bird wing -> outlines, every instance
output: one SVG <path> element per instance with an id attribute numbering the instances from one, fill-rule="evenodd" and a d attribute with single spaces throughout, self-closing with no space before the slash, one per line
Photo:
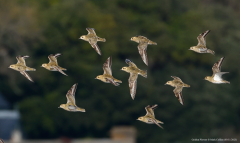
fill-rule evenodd
<path id="1" fill-rule="evenodd" d="M 221 59 L 214 64 L 212 68 L 213 74 L 214 75 L 219 72 L 221 72 L 221 66 L 223 61 L 225 57 L 222 57 Z"/>
<path id="2" fill-rule="evenodd" d="M 0 137 L 0 143 L 4 143 L 4 142 Z"/>
<path id="3" fill-rule="evenodd" d="M 120 85 L 111 78 L 105 78 L 106 80 L 107 81 L 116 86 Z"/>
<path id="4" fill-rule="evenodd" d="M 201 45 L 206 46 L 206 39 L 205 38 L 210 31 L 211 30 L 208 30 L 202 33 L 197 37 L 198 41 L 198 46 Z"/>
<path id="5" fill-rule="evenodd" d="M 136 73 L 130 73 L 130 76 L 128 80 L 129 82 L 130 93 L 133 100 L 134 100 L 136 92 L 137 86 L 137 82 L 138 74 Z"/>
<path id="6" fill-rule="evenodd" d="M 25 59 L 29 57 L 28 55 L 24 56 L 17 56 L 16 58 L 18 62 L 17 63 L 17 64 L 26 66 Z"/>
<path id="7" fill-rule="evenodd" d="M 163 129 L 165 129 L 160 125 L 159 125 L 157 121 L 155 120 L 157 119 L 149 119 L 156 124 L 158 126 Z"/>
<path id="8" fill-rule="evenodd" d="M 52 54 L 48 56 L 49 60 L 49 63 L 56 63 L 57 65 L 57 57 L 58 57 L 63 54 L 58 53 L 54 55 Z"/>
<path id="9" fill-rule="evenodd" d="M 101 51 L 98 45 L 97 44 L 97 39 L 93 38 L 95 39 L 90 38 L 89 41 L 90 44 L 95 50 L 99 55 L 101 55 Z"/>
<path id="10" fill-rule="evenodd" d="M 73 85 L 69 90 L 66 95 L 67 99 L 67 103 L 73 103 L 75 106 L 75 94 L 77 87 L 78 84 L 77 83 Z"/>
<path id="11" fill-rule="evenodd" d="M 157 108 L 158 105 L 156 104 L 152 106 L 149 105 L 145 107 L 146 113 L 145 117 L 146 116 L 151 116 L 155 117 L 154 112 L 153 110 Z"/>
<path id="12" fill-rule="evenodd" d="M 92 34 L 96 35 L 95 30 L 94 28 L 86 28 L 86 29 L 88 32 L 88 34 Z"/>
<path id="13" fill-rule="evenodd" d="M 182 88 L 184 87 L 180 86 L 177 86 L 173 91 L 175 95 L 178 99 L 181 104 L 184 105 L 184 101 L 182 95 Z"/>
<path id="14" fill-rule="evenodd" d="M 111 64 L 112 66 L 112 57 L 109 57 L 103 65 L 104 74 L 108 74 L 112 75 Z"/>
<path id="15" fill-rule="evenodd" d="M 140 54 L 142 59 L 147 66 L 148 64 L 147 52 L 145 51 L 147 51 L 147 47 L 148 43 L 146 42 L 140 42 L 138 46 L 138 48 L 139 54 Z"/>
<path id="16" fill-rule="evenodd" d="M 219 73 L 215 73 L 213 77 L 215 81 L 221 81 L 222 79 L 222 75 L 230 72 L 217 72 Z"/>
<path id="17" fill-rule="evenodd" d="M 137 68 L 137 67 L 131 60 L 127 59 L 125 61 L 130 67 L 134 67 Z"/>
<path id="18" fill-rule="evenodd" d="M 30 77 L 26 71 L 21 71 L 19 72 L 32 82 L 34 82 L 31 77 Z"/>
<path id="19" fill-rule="evenodd" d="M 179 77 L 173 76 L 171 76 L 174 80 L 182 82 L 182 81 Z"/>
<path id="20" fill-rule="evenodd" d="M 58 66 L 50 66 L 53 68 L 58 71 L 64 75 L 69 76 L 61 70 Z"/>

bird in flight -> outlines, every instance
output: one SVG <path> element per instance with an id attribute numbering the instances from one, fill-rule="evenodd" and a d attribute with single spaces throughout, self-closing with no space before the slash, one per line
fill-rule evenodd
<path id="1" fill-rule="evenodd" d="M 58 65 L 57 58 L 58 57 L 63 54 L 58 53 L 54 55 L 52 54 L 48 56 L 49 62 L 48 64 L 44 63 L 43 65 L 42 63 L 42 67 L 43 67 L 51 71 L 58 71 L 64 75 L 69 76 L 67 74 L 62 71 L 64 70 L 68 70 L 64 68 L 63 68 Z"/>
<path id="2" fill-rule="evenodd" d="M 188 50 L 196 51 L 194 52 L 201 53 L 209 53 L 214 55 L 215 53 L 213 50 L 207 49 L 206 44 L 206 38 L 207 34 L 211 31 L 209 30 L 206 31 L 202 33 L 197 37 L 198 41 L 198 45 L 196 46 L 189 47 L 191 48 Z"/>
<path id="3" fill-rule="evenodd" d="M 145 107 L 146 113 L 146 115 L 144 116 L 139 117 L 137 120 L 150 124 L 155 124 L 161 128 L 163 129 L 164 128 L 160 125 L 159 126 L 159 122 L 161 124 L 165 124 L 164 123 L 160 121 L 155 118 L 154 112 L 153 110 L 157 108 L 158 105 L 156 104 L 152 106 L 149 105 Z"/>
<path id="4" fill-rule="evenodd" d="M 219 61 L 214 64 L 212 68 L 213 74 L 212 76 L 207 76 L 206 75 L 205 80 L 209 80 L 207 81 L 217 84 L 225 83 L 229 83 L 230 85 L 230 82 L 222 79 L 222 75 L 230 72 L 221 72 L 221 69 L 222 63 L 225 57 L 222 57 Z"/>
<path id="5" fill-rule="evenodd" d="M 147 70 L 143 71 L 145 70 L 140 70 L 131 60 L 127 59 L 124 61 L 130 66 L 128 67 L 122 67 L 121 71 L 122 70 L 126 72 L 130 73 L 130 76 L 128 80 L 129 84 L 130 92 L 132 99 L 134 100 L 136 93 L 137 86 L 137 82 L 138 74 L 139 74 L 144 77 L 147 78 Z"/>
<path id="6" fill-rule="evenodd" d="M 32 78 L 30 77 L 26 71 L 36 71 L 36 69 L 32 68 L 26 66 L 25 59 L 29 57 L 28 55 L 24 56 L 17 56 L 16 58 L 18 62 L 16 63 L 18 64 L 13 64 L 8 67 L 14 70 L 18 71 L 23 75 L 29 80 L 32 82 L 33 82 Z"/>
<path id="7" fill-rule="evenodd" d="M 148 65 L 147 50 L 147 46 L 150 45 L 157 45 L 157 43 L 152 41 L 147 38 L 143 36 L 138 35 L 133 37 L 129 40 L 139 43 L 138 48 L 139 54 L 140 54 L 142 59 L 146 65 Z"/>
<path id="8" fill-rule="evenodd" d="M 112 76 L 112 72 L 111 67 L 112 63 L 112 59 L 110 56 L 103 65 L 103 71 L 104 71 L 103 75 L 99 75 L 94 79 L 97 79 L 102 81 L 106 83 L 110 83 L 116 86 L 120 85 L 118 84 L 123 82 L 122 81 L 117 79 Z"/>
<path id="9" fill-rule="evenodd" d="M 183 83 L 181 79 L 180 78 L 175 76 L 170 76 L 175 80 L 169 81 L 164 85 L 169 85 L 175 87 L 175 89 L 173 91 L 175 95 L 178 99 L 181 104 L 184 105 L 184 99 L 183 101 L 182 91 L 183 87 L 190 87 L 190 85 Z"/>
<path id="10" fill-rule="evenodd" d="M 59 108 L 61 108 L 68 111 L 75 112 L 79 112 L 77 111 L 84 112 L 85 112 L 85 109 L 78 107 L 75 102 L 75 94 L 77 87 L 77 83 L 73 85 L 67 93 L 66 95 L 67 99 L 67 103 L 65 104 L 61 104 Z"/>
<path id="11" fill-rule="evenodd" d="M 105 42 L 106 42 L 106 39 L 105 38 L 101 38 L 97 36 L 94 28 L 87 28 L 85 29 L 89 32 L 88 33 L 87 35 L 83 35 L 78 39 L 81 39 L 90 43 L 90 44 L 96 51 L 99 55 L 101 55 L 101 51 L 98 45 L 97 44 L 98 41 Z"/>

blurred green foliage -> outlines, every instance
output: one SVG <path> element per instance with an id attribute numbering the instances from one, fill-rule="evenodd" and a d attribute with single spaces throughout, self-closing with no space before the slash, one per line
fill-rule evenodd
<path id="1" fill-rule="evenodd" d="M 74 138 L 91 137 L 108 137 L 110 127 L 117 125 L 130 125 L 137 128 L 137 139 L 139 143 L 152 142 L 190 142 L 192 138 L 206 138 L 235 137 L 239 134 L 240 106 L 240 96 L 239 79 L 240 68 L 238 64 L 240 53 L 239 43 L 240 37 L 240 18 L 239 1 L 215 0 L 210 1 L 204 0 L 189 1 L 175 0 L 153 0 L 149 1 L 109 0 L 76 0 L 72 1 L 62 0 L 44 0 L 38 1 L 18 0 L 16 1 L 0 1 L 0 60 L 2 67 L 0 71 L 0 90 L 10 102 L 18 105 L 21 113 L 21 123 L 27 138 L 31 139 L 38 138 L 54 138 L 65 136 Z M 123 61 L 127 58 L 131 59 L 142 70 L 148 69 L 148 78 L 139 77 L 136 97 L 134 101 L 130 97 L 128 82 L 129 74 L 119 70 L 127 64 Z M 224 79 L 230 81 L 231 85 L 216 85 L 203 80 L 205 76 L 212 74 L 211 66 L 223 56 L 226 57 L 221 70 L 231 73 L 224 75 Z M 86 109 L 86 113 L 70 113 L 56 107 L 67 101 L 65 95 L 74 83 L 79 83 L 76 95 L 77 105 Z M 35 82 L 31 83 L 19 73 L 7 68 L 11 64 L 16 62 L 16 55 L 27 55 L 32 56 L 26 60 L 27 65 L 37 69 L 37 72 L 28 72 Z M 118 87 L 93 79 L 98 75 L 103 74 L 102 65 L 109 56 L 113 57 L 112 69 L 114 77 L 124 82 Z M 137 43 L 131 42 L 130 38 L 136 35 L 142 35 L 159 44 L 155 46 L 148 45 L 148 51 L 149 67 L 144 64 L 137 50 Z M 149 125 L 135 120 L 140 116 L 145 115 L 145 106 L 158 103 L 159 107 L 155 111 L 156 118 L 164 122 L 163 130 L 154 125 Z M 192 88 L 183 88 L 183 94 L 185 105 L 180 104 L 172 91 L 172 87 L 164 85 L 166 81 L 171 80 L 172 75 L 180 77 L 185 83 L 190 84 Z M 104 43 L 98 43 L 102 53 L 100 57 L 87 42 L 77 39 L 82 35 L 87 35 L 86 27 L 95 28 L 97 35 L 108 40 Z M 197 36 L 208 29 L 212 30 L 207 37 L 207 47 L 215 51 L 216 55 L 206 54 L 200 54 L 187 50 L 192 46 L 197 45 Z M 68 78 L 57 72 L 52 72 L 40 67 L 42 63 L 48 63 L 47 55 L 57 53 L 64 54 L 58 58 L 59 65 L 67 69 Z"/>

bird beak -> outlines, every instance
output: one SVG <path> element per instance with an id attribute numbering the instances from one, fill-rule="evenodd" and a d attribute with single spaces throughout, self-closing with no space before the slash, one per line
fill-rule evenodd
<path id="1" fill-rule="evenodd" d="M 60 108 L 59 106 L 58 108 Z"/>
<path id="2" fill-rule="evenodd" d="M 167 83 L 163 84 L 166 85 L 167 85 Z"/>

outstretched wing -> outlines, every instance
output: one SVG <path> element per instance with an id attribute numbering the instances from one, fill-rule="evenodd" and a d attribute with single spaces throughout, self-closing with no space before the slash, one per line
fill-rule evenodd
<path id="1" fill-rule="evenodd" d="M 108 74 L 112 75 L 111 67 L 112 63 L 112 57 L 109 57 L 103 65 L 104 74 Z"/>
<path id="2" fill-rule="evenodd" d="M 149 119 L 156 124 L 158 126 L 163 129 L 165 129 L 160 125 L 159 125 L 157 121 L 154 119 Z"/>
<path id="3" fill-rule="evenodd" d="M 119 86 L 119 84 L 112 79 L 110 78 L 105 78 L 106 80 L 107 81 L 114 85 L 115 86 Z"/>
<path id="4" fill-rule="evenodd" d="M 140 42 L 138 46 L 138 50 L 141 57 L 145 64 L 148 65 L 147 51 L 146 53 L 147 50 L 147 47 L 148 43 L 146 42 Z"/>
<path id="5" fill-rule="evenodd" d="M 182 80 L 180 78 L 175 76 L 171 76 L 173 79 L 178 81 L 182 82 Z"/>
<path id="6" fill-rule="evenodd" d="M 175 95 L 178 99 L 181 104 L 184 105 L 184 102 L 182 94 L 182 88 L 184 87 L 180 86 L 182 87 L 179 86 L 177 87 L 173 90 L 173 91 Z"/>
<path id="7" fill-rule="evenodd" d="M 0 143 L 4 143 L 4 142 L 0 137 Z"/>
<path id="8" fill-rule="evenodd" d="M 69 76 L 61 70 L 58 66 L 50 66 L 53 68 L 57 71 L 58 71 L 64 75 L 67 76 Z"/>
<path id="9" fill-rule="evenodd" d="M 17 64 L 26 66 L 25 59 L 29 57 L 28 55 L 24 56 L 20 56 L 22 55 L 16 57 L 16 58 L 18 62 L 17 63 Z"/>
<path id="10" fill-rule="evenodd" d="M 146 116 L 150 116 L 148 115 L 155 117 L 154 112 L 153 110 L 157 108 L 158 105 L 156 104 L 152 106 L 149 105 L 145 107 L 146 113 L 145 117 Z"/>
<path id="11" fill-rule="evenodd" d="M 95 30 L 94 28 L 86 28 L 86 29 L 88 32 L 88 34 L 92 34 L 96 35 Z"/>
<path id="12" fill-rule="evenodd" d="M 101 51 L 98 45 L 97 44 L 97 39 L 95 38 L 90 38 L 89 41 L 90 44 L 95 50 L 99 55 L 101 55 Z"/>
<path id="13" fill-rule="evenodd" d="M 198 41 L 198 45 L 201 45 L 206 46 L 206 38 L 205 38 L 210 31 L 211 30 L 208 30 L 202 33 L 197 37 Z"/>
<path id="14" fill-rule="evenodd" d="M 129 82 L 130 93 L 133 100 L 134 100 L 136 93 L 137 86 L 137 82 L 138 74 L 136 73 L 130 73 L 130 76 L 128 80 Z"/>
<path id="15" fill-rule="evenodd" d="M 137 67 L 131 60 L 127 59 L 125 61 L 130 67 L 134 67 L 137 68 Z"/>
<path id="16" fill-rule="evenodd" d="M 219 72 L 221 72 L 221 66 L 223 61 L 225 57 L 222 57 L 219 61 L 214 64 L 212 68 L 213 74 L 215 74 Z"/>
<path id="17" fill-rule="evenodd" d="M 58 53 L 54 55 L 52 54 L 48 56 L 49 60 L 49 63 L 53 63 L 51 62 L 56 63 L 57 63 L 57 57 L 58 57 L 63 54 L 59 53 Z"/>
<path id="18" fill-rule="evenodd" d="M 20 71 L 20 73 L 26 77 L 26 78 L 32 82 L 34 82 L 31 77 L 30 77 L 26 71 Z"/>
<path id="19" fill-rule="evenodd" d="M 73 85 L 67 93 L 66 95 L 67 99 L 67 103 L 73 103 L 71 104 L 75 105 L 75 94 L 77 87 L 78 84 L 77 83 Z"/>

